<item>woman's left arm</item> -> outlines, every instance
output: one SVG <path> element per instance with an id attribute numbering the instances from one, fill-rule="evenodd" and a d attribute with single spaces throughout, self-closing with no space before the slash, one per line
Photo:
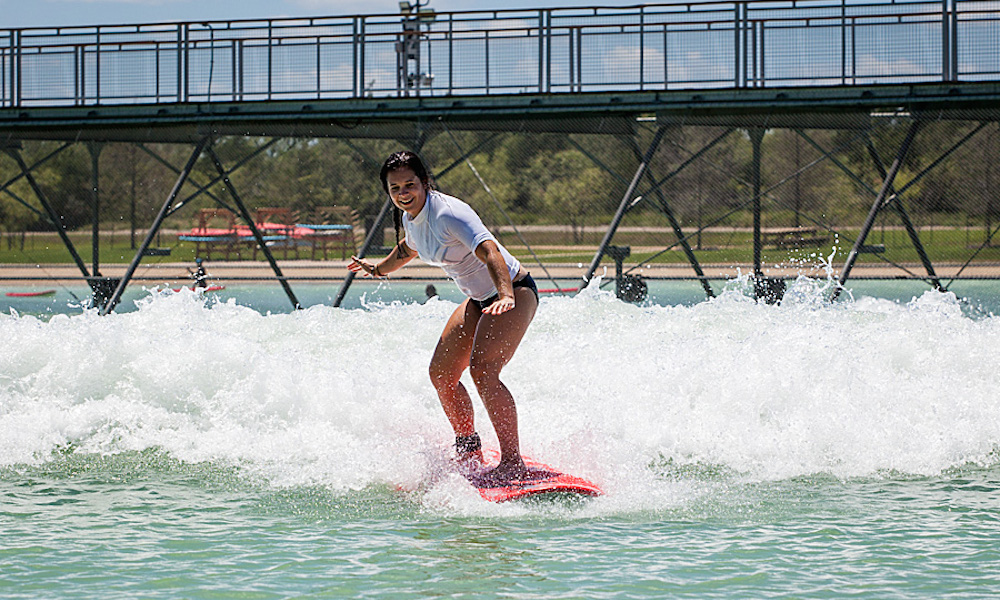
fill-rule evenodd
<path id="1" fill-rule="evenodd" d="M 498 315 L 515 308 L 515 298 L 513 290 L 513 286 L 509 272 L 503 257 L 497 244 L 491 240 L 486 240 L 479 244 L 475 250 L 476 257 L 486 265 L 492 280 L 498 292 L 498 300 L 482 311 L 486 314 Z"/>

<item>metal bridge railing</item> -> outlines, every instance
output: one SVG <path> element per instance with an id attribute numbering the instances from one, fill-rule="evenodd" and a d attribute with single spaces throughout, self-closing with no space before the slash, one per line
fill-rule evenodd
<path id="1" fill-rule="evenodd" d="M 0 108 L 415 96 L 427 96 L 841 85 L 1000 80 L 1000 0 L 874 1 L 793 0 L 776 2 L 675 3 L 625 8 L 547 9 L 293 19 L 0 30 Z"/>

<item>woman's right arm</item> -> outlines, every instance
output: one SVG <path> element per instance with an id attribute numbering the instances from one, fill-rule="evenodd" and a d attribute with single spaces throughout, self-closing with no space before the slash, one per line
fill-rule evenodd
<path id="1" fill-rule="evenodd" d="M 406 244 L 404 239 L 396 245 L 386 258 L 374 263 L 369 262 L 352 255 L 352 262 L 348 265 L 348 269 L 353 272 L 362 272 L 371 277 L 384 277 L 393 272 L 403 267 L 417 256 L 417 253 Z"/>

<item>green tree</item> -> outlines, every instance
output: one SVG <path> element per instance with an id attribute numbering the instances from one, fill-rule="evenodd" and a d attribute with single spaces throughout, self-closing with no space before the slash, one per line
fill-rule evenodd
<path id="1" fill-rule="evenodd" d="M 612 201 L 609 194 L 610 184 L 606 175 L 581 153 L 575 150 L 566 150 L 549 155 L 538 155 L 531 168 L 535 181 L 534 186 L 543 203 L 555 214 L 561 214 L 570 224 L 574 243 L 581 243 L 583 236 L 583 229 L 587 218 Z"/>
<path id="2" fill-rule="evenodd" d="M 91 223 L 93 212 L 91 162 L 90 154 L 84 144 L 74 144 L 32 172 L 39 185 L 56 212 L 62 217 L 64 226 L 68 229 L 74 229 Z M 30 165 L 53 150 L 60 143 L 54 142 L 40 142 L 25 146 L 25 162 Z M 52 230 L 52 225 L 41 218 L 28 227 L 38 230 Z"/>
<path id="3" fill-rule="evenodd" d="M 776 129 L 765 136 L 762 153 L 762 169 L 766 174 L 765 189 L 774 186 L 768 194 L 780 211 L 791 215 L 791 222 L 786 224 L 798 227 L 804 224 L 804 219 L 819 220 L 824 212 L 828 202 L 833 198 L 834 183 L 838 177 L 835 167 L 798 133 L 788 129 Z M 827 146 L 823 131 L 809 131 L 804 133 L 822 146 Z"/>

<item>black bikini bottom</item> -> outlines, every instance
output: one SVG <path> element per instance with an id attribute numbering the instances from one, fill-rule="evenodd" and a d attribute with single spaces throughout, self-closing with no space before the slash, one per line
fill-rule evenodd
<path id="1" fill-rule="evenodd" d="M 537 302 L 539 298 L 537 286 L 534 280 L 529 273 L 522 278 L 512 283 L 513 289 L 522 288 L 529 288 L 534 294 Z M 482 310 L 489 306 L 499 299 L 499 295 L 496 294 L 484 300 L 478 300 L 472 299 L 471 301 L 475 304 Z"/>

